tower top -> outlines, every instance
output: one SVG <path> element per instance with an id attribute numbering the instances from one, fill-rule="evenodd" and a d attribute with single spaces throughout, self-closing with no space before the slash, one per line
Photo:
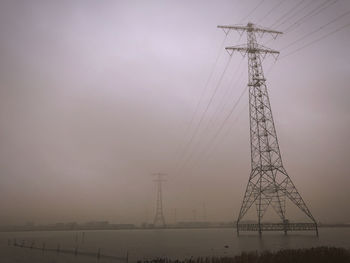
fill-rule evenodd
<path id="1" fill-rule="evenodd" d="M 255 33 L 262 37 L 266 33 L 271 34 L 274 39 L 279 35 L 284 33 L 279 31 L 263 27 L 250 22 L 246 25 L 219 25 L 216 27 L 224 29 L 225 34 L 228 34 L 230 30 L 236 30 L 241 36 L 245 32 L 247 32 L 248 38 L 255 37 Z M 272 54 L 276 59 L 280 52 L 269 48 L 259 44 L 255 41 L 248 41 L 247 45 L 230 46 L 225 48 L 231 56 L 234 51 L 240 52 L 243 56 L 247 53 L 255 53 L 262 54 L 264 58 L 268 54 Z"/>
<path id="2" fill-rule="evenodd" d="M 167 181 L 163 178 L 168 174 L 164 173 L 160 173 L 161 172 L 157 173 L 153 173 L 152 176 L 156 176 L 156 180 L 155 178 L 153 181 L 158 182 L 163 182 Z"/>

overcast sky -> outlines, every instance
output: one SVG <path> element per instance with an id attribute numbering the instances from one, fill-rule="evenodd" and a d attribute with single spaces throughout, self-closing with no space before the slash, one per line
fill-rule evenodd
<path id="1" fill-rule="evenodd" d="M 26 1 L 0 0 L 0 224 L 33 222 L 40 223 L 101 220 L 124 223 L 152 222 L 154 216 L 156 192 L 151 174 L 157 172 L 167 173 L 167 181 L 164 185 L 164 209 L 167 222 L 173 222 L 176 208 L 178 221 L 193 220 L 233 220 L 237 217 L 250 171 L 250 153 L 248 112 L 246 91 L 218 136 L 214 137 L 247 85 L 247 61 L 240 54 L 228 55 L 223 47 L 246 43 L 246 37 L 231 31 L 222 46 L 226 34 L 216 26 L 222 24 L 244 24 L 248 21 L 283 31 L 293 24 L 293 30 L 272 41 L 269 34 L 257 39 L 263 44 L 281 51 L 281 55 L 275 64 L 272 57 L 263 60 L 284 166 L 316 219 L 322 222 L 350 222 L 349 202 L 350 198 L 350 114 L 350 26 L 319 41 L 317 39 L 350 23 L 350 1 L 338 0 L 313 17 L 309 17 L 300 23 L 295 23 L 325 1 L 265 0 L 255 9 L 261 1 L 214 0 L 210 1 L 87 1 Z M 188 144 L 225 67 L 226 63 L 230 63 L 213 100 L 190 145 Z M 286 217 L 300 219 L 292 208 Z M 309 33 L 313 33 L 287 48 L 283 48 Z M 195 115 L 196 105 L 204 93 Z M 329 22 L 328 26 L 316 31 Z M 314 41 L 309 47 L 301 48 Z"/>

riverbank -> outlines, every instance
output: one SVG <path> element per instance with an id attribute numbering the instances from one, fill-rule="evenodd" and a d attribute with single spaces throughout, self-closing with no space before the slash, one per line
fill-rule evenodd
<path id="1" fill-rule="evenodd" d="M 274 252 L 269 251 L 257 252 L 243 252 L 239 255 L 232 257 L 193 257 L 182 260 L 177 260 L 165 258 L 159 258 L 152 260 L 148 260 L 136 261 L 139 263 L 297 263 L 330 263 L 328 262 L 337 263 L 350 263 L 350 250 L 342 248 L 330 247 L 314 247 L 316 248 L 292 249 L 284 249 Z"/>
<path id="2" fill-rule="evenodd" d="M 28 232 L 51 231 L 80 231 L 113 230 L 151 230 L 168 229 L 172 230 L 191 229 L 236 229 L 236 224 L 230 223 L 225 223 L 217 224 L 213 223 L 209 224 L 195 224 L 187 223 L 189 224 L 169 225 L 164 227 L 144 226 L 138 226 L 131 224 L 110 224 L 99 226 L 90 226 L 73 224 L 73 225 L 68 224 L 64 225 L 49 225 L 27 226 L 0 226 L 0 232 Z M 318 224 L 318 228 L 350 228 L 350 224 Z"/>

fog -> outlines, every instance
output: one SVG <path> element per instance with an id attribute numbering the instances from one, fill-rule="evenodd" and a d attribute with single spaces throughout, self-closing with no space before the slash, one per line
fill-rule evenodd
<path id="1" fill-rule="evenodd" d="M 237 217 L 250 171 L 250 153 L 248 112 L 246 91 L 218 137 L 212 144 L 212 139 L 247 84 L 247 60 L 238 53 L 233 54 L 229 66 L 216 95 L 191 144 L 186 147 L 230 57 L 223 47 L 246 43 L 246 37 L 231 31 L 222 47 L 212 78 L 206 86 L 225 36 L 216 25 L 254 22 L 269 27 L 294 5 L 294 1 L 288 0 L 268 16 L 264 16 L 279 0 L 267 0 L 249 16 L 245 18 L 260 1 L 81 1 L 24 1 L 2 0 L 0 4 L 0 205 L 0 224 L 45 223 L 102 220 L 121 223 L 133 223 L 152 222 L 155 212 L 156 190 L 151 173 L 159 172 L 168 173 L 162 190 L 166 222 L 173 222 L 175 208 L 177 220 L 234 221 Z M 346 28 L 284 58 L 284 55 L 325 34 L 350 22 L 350 16 L 346 16 L 285 51 L 282 48 L 340 15 L 350 7 L 349 1 L 341 0 L 336 4 L 273 42 L 268 34 L 258 40 L 265 45 L 281 51 L 280 59 L 266 58 L 264 64 L 274 118 L 285 168 L 316 219 L 322 222 L 350 222 L 349 200 L 350 112 L 350 64 L 349 59 L 350 29 Z M 291 24 L 293 20 L 276 28 L 280 30 Z M 206 87 L 206 91 L 196 112 L 196 107 Z M 288 217 L 295 216 L 292 209 Z"/>

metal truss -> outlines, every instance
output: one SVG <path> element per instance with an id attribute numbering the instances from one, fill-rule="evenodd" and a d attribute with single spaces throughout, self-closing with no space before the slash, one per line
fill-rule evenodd
<path id="1" fill-rule="evenodd" d="M 156 208 L 156 212 L 153 224 L 155 227 L 159 226 L 164 227 L 166 226 L 165 219 L 163 214 L 163 210 L 162 191 L 162 184 L 165 180 L 164 181 L 163 176 L 165 176 L 165 174 L 160 173 L 154 174 L 152 174 L 158 177 L 153 181 L 157 183 L 157 193 Z"/>
<path id="2" fill-rule="evenodd" d="M 237 234 L 241 230 L 247 230 L 247 224 L 239 224 L 244 216 L 254 203 L 256 208 L 259 223 L 251 225 L 250 229 L 256 229 L 261 236 L 263 230 L 266 230 L 262 221 L 264 215 L 267 209 L 271 206 L 281 219 L 284 232 L 295 229 L 289 222 L 286 217 L 286 198 L 290 199 L 312 222 L 315 227 L 305 227 L 304 230 L 314 230 L 318 233 L 316 221 L 309 210 L 287 173 L 283 165 L 276 132 L 274 122 L 261 60 L 268 54 L 278 56 L 279 52 L 265 47 L 257 43 L 256 37 L 255 33 L 270 33 L 276 36 L 283 33 L 277 31 L 259 27 L 249 22 L 246 26 L 217 26 L 225 30 L 238 30 L 240 33 L 247 32 L 247 45 L 241 46 L 225 47 L 231 54 L 235 51 L 239 51 L 243 56 L 248 55 L 249 95 L 250 136 L 251 150 L 251 171 L 250 175 L 237 221 Z M 268 228 L 270 230 L 279 230 L 280 226 Z"/>

